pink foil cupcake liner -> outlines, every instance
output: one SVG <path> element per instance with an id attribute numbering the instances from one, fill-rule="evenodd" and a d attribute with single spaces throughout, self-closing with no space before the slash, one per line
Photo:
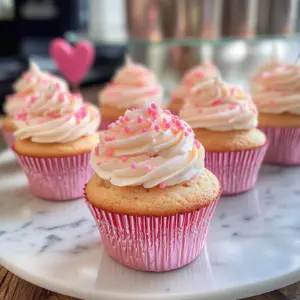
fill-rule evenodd
<path id="1" fill-rule="evenodd" d="M 260 128 L 266 135 L 269 142 L 269 146 L 264 159 L 264 162 L 268 163 L 288 165 L 300 165 L 300 128 L 272 128 L 264 127 Z"/>
<path id="2" fill-rule="evenodd" d="M 12 147 L 15 143 L 15 139 L 14 132 L 4 130 L 4 129 L 1 130 L 3 138 L 6 144 L 10 147 Z"/>
<path id="3" fill-rule="evenodd" d="M 82 190 L 94 172 L 89 164 L 90 156 L 90 152 L 82 154 L 67 157 L 47 158 L 24 156 L 14 152 L 20 165 L 24 171 L 28 179 L 29 186 L 33 194 L 38 197 L 43 199 L 59 201 L 79 198 L 83 196 Z"/>
<path id="4" fill-rule="evenodd" d="M 102 240 L 105 249 L 111 257 L 121 264 L 133 269 L 144 271 L 161 272 L 167 271 L 179 268 L 190 263 L 198 257 L 204 247 L 209 225 L 219 198 L 209 205 L 201 208 L 193 212 L 162 217 L 148 216 L 124 215 L 116 213 L 111 213 L 96 207 L 87 200 L 87 204 L 97 224 Z"/>
<path id="5" fill-rule="evenodd" d="M 233 195 L 248 191 L 253 188 L 256 183 L 259 171 L 268 146 L 268 142 L 263 146 L 258 148 L 247 150 L 232 152 L 210 152 L 206 151 L 205 156 L 205 167 L 213 172 L 218 178 L 223 189 L 223 195 Z"/>

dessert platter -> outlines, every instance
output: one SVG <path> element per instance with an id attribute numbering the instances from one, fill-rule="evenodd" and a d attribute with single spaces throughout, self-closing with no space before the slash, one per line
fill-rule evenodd
<path id="1" fill-rule="evenodd" d="M 213 217 L 209 231 L 206 246 L 198 259 L 183 268 L 173 271 L 161 273 L 147 273 L 129 269 L 117 263 L 106 254 L 102 246 L 95 223 L 83 199 L 56 203 L 40 200 L 31 194 L 24 175 L 18 166 L 12 153 L 8 150 L 3 150 L 0 157 L 0 264 L 22 278 L 37 285 L 63 294 L 85 299 L 237 299 L 270 291 L 293 283 L 300 280 L 300 221 L 299 217 L 300 205 L 299 199 L 300 191 L 298 180 L 300 173 L 299 168 L 264 165 L 261 170 L 258 183 L 254 189 L 238 196 L 228 197 L 221 197 Z"/>
<path id="2" fill-rule="evenodd" d="M 14 84 L 15 94 L 9 96 L 5 105 L 6 115 L 1 122 L 3 137 L 9 147 L 0 152 L 0 264 L 23 279 L 50 290 L 82 299 L 165 299 L 239 299 L 267 292 L 300 281 L 300 185 L 300 125 L 298 93 L 300 89 L 299 66 L 272 60 L 260 69 L 250 81 L 252 94 L 224 80 L 213 65 L 200 66 L 189 71 L 171 101 L 170 111 L 163 102 L 163 89 L 152 72 L 145 67 L 128 60 L 99 94 L 101 114 L 96 106 L 84 101 L 81 95 L 70 91 L 64 81 L 40 70 L 35 64 Z M 99 126 L 102 120 L 106 121 L 104 128 Z M 172 106 L 180 110 L 172 113 Z"/>

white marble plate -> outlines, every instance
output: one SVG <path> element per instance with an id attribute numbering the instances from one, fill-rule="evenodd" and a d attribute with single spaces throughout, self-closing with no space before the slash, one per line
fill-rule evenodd
<path id="1" fill-rule="evenodd" d="M 43 201 L 32 196 L 26 184 L 26 179 L 9 151 L 5 151 L 0 154 L 0 264 L 30 282 L 54 291 L 84 299 L 125 299 L 129 300 L 152 299 L 237 299 L 273 290 L 300 280 L 300 168 L 290 167 L 264 166 L 261 172 L 258 185 L 254 190 L 237 197 L 222 198 L 215 213 L 210 229 L 207 245 L 200 258 L 188 266 L 176 271 L 158 274 L 133 271 L 118 264 L 108 257 L 102 248 L 98 233 L 91 216 L 83 200 L 58 203 Z"/>

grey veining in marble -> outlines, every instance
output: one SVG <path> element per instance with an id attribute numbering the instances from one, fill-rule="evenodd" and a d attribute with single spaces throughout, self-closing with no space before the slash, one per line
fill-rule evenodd
<path id="1" fill-rule="evenodd" d="M 6 151 L 0 154 L 0 262 L 29 280 L 46 287 L 84 299 L 151 299 L 155 297 L 159 299 L 183 299 L 214 299 L 222 293 L 222 299 L 231 299 L 244 297 L 273 288 L 279 283 L 283 285 L 300 279 L 300 168 L 294 167 L 264 166 L 261 171 L 258 184 L 252 191 L 233 197 L 222 197 L 214 215 L 210 229 L 206 248 L 199 259 L 190 265 L 178 271 L 160 274 L 150 274 L 133 271 L 117 264 L 104 253 L 97 229 L 83 200 L 55 203 L 38 199 L 32 196 L 26 184 L 26 179 L 17 165 L 12 154 Z"/>

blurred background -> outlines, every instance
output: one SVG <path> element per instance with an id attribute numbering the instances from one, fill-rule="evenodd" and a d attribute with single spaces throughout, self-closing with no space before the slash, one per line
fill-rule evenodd
<path id="1" fill-rule="evenodd" d="M 155 72 L 166 88 L 166 101 L 169 93 L 179 80 L 186 69 L 204 61 L 213 61 L 217 66 L 226 80 L 246 88 L 249 76 L 263 63 L 267 61 L 275 50 L 281 58 L 287 61 L 296 61 L 300 50 L 300 19 L 300 0 L 71 0 L 0 0 L 0 100 L 1 108 L 6 95 L 11 92 L 12 84 L 28 66 L 29 60 L 34 60 L 42 68 L 57 73 L 56 68 L 48 53 L 48 47 L 51 40 L 59 36 L 66 38 L 70 43 L 75 43 L 82 38 L 90 40 L 96 46 L 96 59 L 95 64 L 82 84 L 82 91 L 86 92 L 90 101 L 95 102 L 98 89 L 108 81 L 123 61 L 126 52 L 132 59 L 145 64 Z"/>

